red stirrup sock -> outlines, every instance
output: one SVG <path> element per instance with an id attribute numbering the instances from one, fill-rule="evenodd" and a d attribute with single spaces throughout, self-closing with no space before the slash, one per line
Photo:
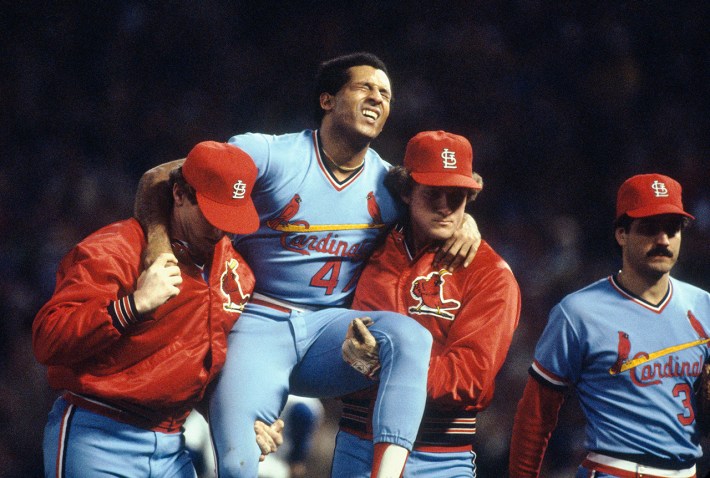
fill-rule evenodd
<path id="1" fill-rule="evenodd" d="M 371 475 L 371 478 L 401 478 L 403 474 L 404 469 L 409 452 L 406 448 L 391 443 L 383 442 L 374 444 L 374 455 Z"/>

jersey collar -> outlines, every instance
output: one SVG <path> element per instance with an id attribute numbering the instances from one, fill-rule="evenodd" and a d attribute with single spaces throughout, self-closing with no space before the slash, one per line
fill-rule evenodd
<path id="1" fill-rule="evenodd" d="M 324 159 L 326 157 L 322 147 L 319 130 L 315 130 L 312 134 L 316 156 L 319 167 L 326 178 L 336 190 L 341 191 L 351 184 L 361 175 L 365 168 L 366 160 L 362 166 L 355 171 L 348 177 L 341 181 L 337 179 Z"/>
<path id="2" fill-rule="evenodd" d="M 641 306 L 657 313 L 661 313 L 670 301 L 673 294 L 673 288 L 672 281 L 669 279 L 668 288 L 665 295 L 657 304 L 653 304 L 634 294 L 622 286 L 618 280 L 617 274 L 609 276 L 609 280 L 612 286 L 623 296 L 628 299 L 633 301 Z"/>

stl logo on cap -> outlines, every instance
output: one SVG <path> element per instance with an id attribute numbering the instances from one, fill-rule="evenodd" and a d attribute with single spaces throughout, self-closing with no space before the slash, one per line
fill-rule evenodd
<path id="1" fill-rule="evenodd" d="M 457 165 L 456 159 L 456 155 L 455 151 L 449 150 L 448 148 L 444 148 L 441 154 L 441 158 L 443 159 L 443 167 L 446 169 L 456 169 Z"/>
<path id="2" fill-rule="evenodd" d="M 240 179 L 238 182 L 233 185 L 233 193 L 232 198 L 235 199 L 242 199 L 246 196 L 247 185 Z"/>
<path id="3" fill-rule="evenodd" d="M 652 183 L 651 187 L 653 190 L 656 197 L 667 197 L 669 196 L 669 192 L 664 183 L 660 181 L 656 180 Z"/>
<path id="4" fill-rule="evenodd" d="M 207 220 L 214 226 L 224 231 L 237 234 L 246 234 L 256 231 L 259 226 L 259 217 L 250 196 L 257 177 L 258 171 L 251 157 L 244 151 L 233 145 L 211 141 L 205 141 L 198 144 L 191 150 L 182 166 L 184 178 L 195 189 L 199 208 Z"/>

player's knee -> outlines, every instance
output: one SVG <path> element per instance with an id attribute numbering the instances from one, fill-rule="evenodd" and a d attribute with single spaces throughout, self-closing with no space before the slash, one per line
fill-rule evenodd
<path id="1" fill-rule="evenodd" d="M 386 338 L 380 345 L 386 347 L 388 341 L 397 349 L 399 353 L 413 357 L 421 356 L 427 359 L 427 363 L 433 340 L 430 332 L 424 327 L 414 320 L 408 317 L 399 315 L 386 315 L 380 319 L 377 323 Z"/>
<path id="2" fill-rule="evenodd" d="M 258 457 L 252 458 L 248 458 L 237 450 L 230 450 L 225 453 L 220 455 L 218 459 L 219 476 L 223 476 L 233 478 L 253 478 L 257 476 L 258 466 Z"/>
<path id="3" fill-rule="evenodd" d="M 406 345 L 417 353 L 422 353 L 423 350 L 430 351 L 433 343 L 433 339 L 430 331 L 415 321 L 411 320 L 406 330 L 402 330 L 399 336 L 399 343 Z"/>

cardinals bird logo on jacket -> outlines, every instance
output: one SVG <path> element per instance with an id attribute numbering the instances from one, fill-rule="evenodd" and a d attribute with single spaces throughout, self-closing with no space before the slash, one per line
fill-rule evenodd
<path id="1" fill-rule="evenodd" d="M 459 301 L 445 298 L 443 287 L 445 283 L 444 277 L 452 273 L 443 269 L 439 271 L 432 272 L 426 276 L 417 277 L 412 283 L 410 291 L 410 296 L 419 303 L 415 306 L 409 307 L 408 311 L 410 314 L 425 315 L 431 315 L 448 320 L 454 320 L 455 316 L 448 311 L 458 310 L 462 304 Z"/>
<path id="2" fill-rule="evenodd" d="M 226 298 L 223 308 L 227 311 L 236 312 L 242 312 L 250 298 L 250 294 L 244 294 L 237 271 L 239 264 L 236 258 L 232 258 L 225 263 L 225 270 L 221 276 L 220 281 L 221 291 Z"/>

